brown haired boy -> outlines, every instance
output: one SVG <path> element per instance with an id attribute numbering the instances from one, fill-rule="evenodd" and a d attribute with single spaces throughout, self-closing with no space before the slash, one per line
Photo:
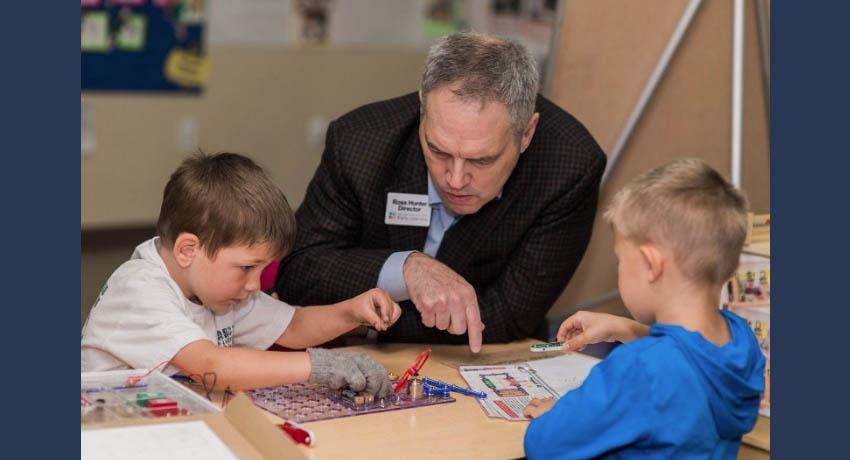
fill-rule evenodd
<path id="1" fill-rule="evenodd" d="M 259 290 L 261 269 L 290 250 L 295 234 L 295 219 L 285 197 L 260 167 L 242 155 L 226 153 L 211 155 L 199 154 L 185 160 L 171 177 L 165 189 L 157 229 L 158 236 L 139 245 L 130 260 L 121 265 L 108 280 L 94 306 L 84 328 L 81 346 L 81 367 L 84 372 L 128 368 L 151 368 L 169 362 L 164 372 L 194 375 L 215 374 L 217 386 L 241 388 L 265 387 L 294 382 L 325 383 L 337 389 L 344 386 L 381 395 L 388 395 L 389 385 L 385 368 L 363 353 L 347 353 L 310 347 L 304 352 L 285 353 L 264 351 L 273 344 L 299 349 L 323 343 L 364 324 L 383 331 L 400 317 L 400 310 L 385 291 L 375 289 L 338 304 L 300 309 L 272 298 Z"/>

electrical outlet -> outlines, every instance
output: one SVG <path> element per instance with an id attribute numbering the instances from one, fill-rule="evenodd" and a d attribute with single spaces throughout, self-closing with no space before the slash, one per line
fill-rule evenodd
<path id="1" fill-rule="evenodd" d="M 95 141 L 94 128 L 92 123 L 91 114 L 92 110 L 90 104 L 81 100 L 81 156 L 91 155 L 95 148 Z"/>
<path id="2" fill-rule="evenodd" d="M 197 150 L 199 146 L 198 122 L 196 118 L 192 117 L 185 117 L 178 120 L 176 128 L 176 147 L 181 152 L 193 152 Z"/>

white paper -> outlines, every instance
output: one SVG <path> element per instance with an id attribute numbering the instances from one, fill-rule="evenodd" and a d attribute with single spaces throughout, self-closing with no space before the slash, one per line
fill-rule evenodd
<path id="1" fill-rule="evenodd" d="M 591 357 L 571 352 L 558 357 L 505 365 L 479 366 L 460 366 L 459 371 L 471 389 L 487 393 L 487 398 L 477 400 L 487 416 L 516 421 L 528 419 L 522 415 L 523 408 L 534 398 L 559 398 L 571 390 L 580 386 L 598 360 Z"/>
<path id="2" fill-rule="evenodd" d="M 288 44 L 288 27 L 291 4 L 290 0 L 211 0 L 209 8 L 210 15 L 208 36 L 210 45 L 239 46 L 284 46 Z"/>
<path id="3" fill-rule="evenodd" d="M 459 371 L 471 389 L 485 393 L 487 397 L 483 399 L 477 399 L 482 408 L 489 417 L 497 417 L 515 421 L 526 420 L 522 413 L 524 407 L 534 398 L 558 398 L 557 392 L 540 379 L 534 370 L 529 367 L 527 363 L 518 363 L 511 365 L 476 366 L 460 366 Z"/>
<path id="4" fill-rule="evenodd" d="M 583 382 L 593 367 L 599 362 L 597 359 L 576 353 L 571 353 L 552 358 L 537 360 L 528 363 L 529 367 L 535 370 L 538 376 L 552 388 L 561 396 L 571 390 L 579 387 Z"/>
<path id="5" fill-rule="evenodd" d="M 215 433 L 202 421 L 148 425 L 142 425 L 90 430 L 81 430 L 81 460 L 111 460 L 120 458 L 126 460 L 146 459 L 169 460 L 205 459 L 218 460 L 235 460 L 236 458 Z"/>

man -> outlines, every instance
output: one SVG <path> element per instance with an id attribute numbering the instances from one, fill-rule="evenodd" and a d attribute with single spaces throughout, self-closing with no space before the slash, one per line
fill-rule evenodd
<path id="1" fill-rule="evenodd" d="M 516 43 L 476 33 L 457 33 L 445 38 L 428 52 L 420 92 L 368 105 L 340 117 L 329 125 L 324 155 L 297 213 L 298 231 L 294 252 L 281 263 L 275 288 L 281 299 L 293 304 L 318 304 L 339 301 L 376 286 L 386 289 L 396 301 L 402 302 L 403 315 L 391 329 L 377 336 L 382 341 L 461 343 L 466 333 L 471 351 L 480 352 L 481 343 L 514 340 L 545 331 L 545 315 L 572 276 L 589 242 L 597 203 L 599 182 L 605 165 L 605 155 L 585 128 L 573 117 L 537 94 L 539 76 L 527 51 Z"/>

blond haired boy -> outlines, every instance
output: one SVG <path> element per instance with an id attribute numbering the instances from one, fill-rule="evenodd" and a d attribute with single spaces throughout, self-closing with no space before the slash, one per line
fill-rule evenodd
<path id="1" fill-rule="evenodd" d="M 721 287 L 735 271 L 746 234 L 746 199 L 702 160 L 686 159 L 666 164 L 638 177 L 617 194 L 605 215 L 613 230 L 620 296 L 635 320 L 599 313 L 577 312 L 562 323 L 557 336 L 567 350 L 578 350 L 591 343 L 619 341 L 625 343 L 594 367 L 581 387 L 569 392 L 558 400 L 533 400 L 525 409 L 526 416 L 533 417 L 525 435 L 525 447 L 528 458 L 694 458 L 735 459 L 742 435 L 751 430 L 756 420 L 763 380 L 764 358 L 746 321 L 731 312 L 718 310 Z"/>
<path id="2" fill-rule="evenodd" d="M 87 371 L 164 366 L 167 374 L 180 372 L 193 377 L 213 373 L 218 387 L 251 388 L 306 381 L 385 395 L 390 391 L 386 370 L 364 353 L 347 353 L 317 348 L 289 353 L 264 351 L 274 343 L 296 350 L 323 343 L 364 324 L 383 331 L 400 317 L 400 310 L 385 291 L 374 289 L 338 304 L 299 309 L 271 297 L 259 290 L 262 268 L 291 251 L 295 233 L 295 218 L 283 193 L 254 161 L 238 154 L 224 153 L 213 155 L 198 154 L 183 161 L 166 185 L 157 228 L 157 236 L 139 245 L 130 259 L 113 273 L 102 290 L 83 329 L 81 345 L 81 369 Z"/>

